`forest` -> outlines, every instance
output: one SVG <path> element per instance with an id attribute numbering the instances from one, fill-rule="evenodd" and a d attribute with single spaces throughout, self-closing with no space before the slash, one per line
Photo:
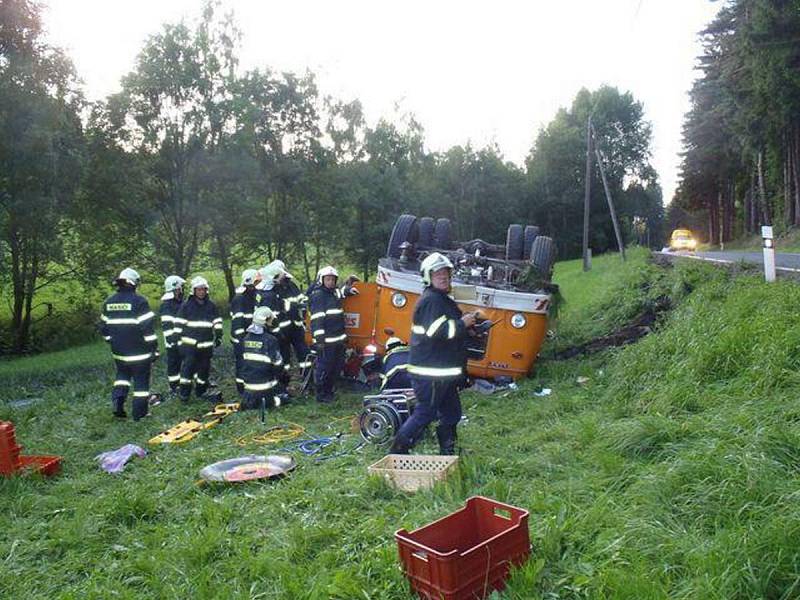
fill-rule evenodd
<path id="1" fill-rule="evenodd" d="M 474 146 L 465 138 L 464 144 L 437 151 L 427 148 L 424 129 L 414 115 L 400 111 L 368 124 L 360 100 L 330 97 L 319 89 L 313 72 L 276 72 L 267 65 L 245 70 L 237 57 L 241 36 L 233 16 L 211 1 L 193 19 L 165 25 L 147 39 L 129 73 L 120 82 L 119 91 L 100 101 L 88 101 L 70 56 L 47 42 L 39 4 L 31 0 L 7 0 L 0 5 L 0 339 L 0 355 L 64 347 L 86 337 L 97 317 L 97 304 L 122 266 L 135 266 L 149 283 L 158 284 L 169 274 L 189 275 L 199 270 L 221 272 L 229 298 L 237 285 L 238 270 L 280 257 L 307 281 L 323 263 L 346 264 L 367 279 L 384 251 L 395 219 L 402 213 L 451 218 L 456 239 L 503 243 L 509 223 L 536 224 L 557 242 L 560 259 L 580 256 L 587 120 L 591 114 L 609 183 L 628 242 L 659 244 L 663 207 L 657 175 L 650 163 L 651 129 L 643 106 L 632 94 L 609 86 L 583 90 L 544 127 L 531 133 L 532 147 L 522 166 L 505 159 L 498 145 Z M 591 245 L 597 255 L 616 244 L 598 170 L 593 171 Z M 503 110 L 501 92 L 496 110 Z"/>
<path id="2" fill-rule="evenodd" d="M 685 119 L 683 132 L 684 146 L 679 188 L 670 209 L 670 218 L 674 223 L 687 214 L 694 215 L 712 245 L 726 242 L 746 234 L 758 233 L 760 225 L 773 225 L 780 233 L 800 224 L 800 43 L 800 3 L 795 1 L 755 0 L 731 0 L 722 5 L 716 18 L 702 31 L 703 51 L 699 59 L 698 74 L 691 91 L 691 108 Z"/>

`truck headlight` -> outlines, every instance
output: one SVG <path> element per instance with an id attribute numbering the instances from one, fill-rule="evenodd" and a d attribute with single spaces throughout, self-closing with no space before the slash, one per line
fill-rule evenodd
<path id="1" fill-rule="evenodd" d="M 511 324 L 513 328 L 520 329 L 526 326 L 527 320 L 525 316 L 521 313 L 515 313 L 511 318 Z"/>
<path id="2" fill-rule="evenodd" d="M 391 302 L 394 307 L 399 309 L 404 307 L 407 303 L 407 299 L 405 295 L 396 291 L 391 298 Z"/>

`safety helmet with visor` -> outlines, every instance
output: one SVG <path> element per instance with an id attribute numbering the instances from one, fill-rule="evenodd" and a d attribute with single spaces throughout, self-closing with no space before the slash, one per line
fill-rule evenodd
<path id="1" fill-rule="evenodd" d="M 431 275 L 435 272 L 445 268 L 452 270 L 453 266 L 452 262 L 444 255 L 438 252 L 434 252 L 427 256 L 422 262 L 420 266 L 420 270 L 423 282 L 425 286 L 431 286 Z"/>
<path id="2" fill-rule="evenodd" d="M 139 276 L 138 272 L 131 268 L 124 268 L 120 273 L 116 279 L 116 283 L 125 283 L 131 286 L 135 287 L 139 285 L 141 281 L 140 274 Z"/>
<path id="3" fill-rule="evenodd" d="M 252 323 L 259 326 L 263 327 L 270 324 L 274 320 L 275 316 L 274 312 L 268 307 L 262 306 L 263 307 L 258 307 L 254 310 L 253 315 Z"/>
<path id="4" fill-rule="evenodd" d="M 179 276 L 175 275 L 170 275 L 165 279 L 164 284 L 164 288 L 165 292 L 174 292 L 182 288 L 185 283 L 185 280 Z"/>
<path id="5" fill-rule="evenodd" d="M 209 291 L 209 285 L 206 279 L 200 276 L 195 276 L 191 281 L 191 289 L 193 293 L 200 288 L 204 288 Z"/>
<path id="6" fill-rule="evenodd" d="M 334 276 L 338 279 L 339 275 L 337 270 L 332 266 L 328 265 L 320 269 L 317 274 L 317 283 L 323 284 L 324 277 L 329 276 Z"/>
<path id="7" fill-rule="evenodd" d="M 258 271 L 255 269 L 247 269 L 242 272 L 241 281 L 241 286 L 246 286 L 255 285 L 258 275 Z"/>

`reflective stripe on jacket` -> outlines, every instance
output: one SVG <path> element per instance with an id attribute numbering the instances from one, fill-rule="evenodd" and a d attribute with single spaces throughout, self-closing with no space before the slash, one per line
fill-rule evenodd
<path id="1" fill-rule="evenodd" d="M 329 289 L 323 286 L 318 286 L 313 291 L 310 298 L 311 328 L 314 343 L 323 345 L 343 343 L 346 339 L 344 312 L 342 305 L 342 299 L 349 294 L 345 289 Z"/>
<path id="2" fill-rule="evenodd" d="M 176 331 L 181 346 L 192 347 L 199 349 L 212 349 L 216 340 L 222 338 L 222 319 L 219 315 L 216 305 L 208 298 L 202 303 L 192 294 L 182 305 L 176 319 Z"/>
<path id="3" fill-rule="evenodd" d="M 175 299 L 174 294 L 171 292 L 162 295 L 162 302 L 159 308 L 159 313 L 164 341 L 165 347 L 170 348 L 176 346 L 179 341 L 179 337 L 176 331 L 176 318 L 182 304 L 180 300 Z"/>
<path id="4" fill-rule="evenodd" d="M 385 389 L 406 389 L 412 386 L 408 376 L 408 366 L 410 349 L 406 346 L 399 346 L 394 348 L 384 356 L 381 377 L 382 382 L 381 391 Z"/>
<path id="5" fill-rule="evenodd" d="M 231 328 L 230 334 L 231 340 L 234 344 L 240 343 L 252 321 L 254 309 L 256 305 L 256 293 L 255 289 L 246 289 L 242 292 L 236 294 L 230 304 Z"/>
<path id="6" fill-rule="evenodd" d="M 275 336 L 261 328 L 251 328 L 242 340 L 243 362 L 241 373 L 245 390 L 256 393 L 274 389 L 278 384 L 278 378 L 283 370 L 283 363 L 278 341 Z"/>
<path id="7" fill-rule="evenodd" d="M 133 288 L 127 288 L 117 292 L 104 301 L 101 311 L 101 333 L 105 340 L 109 342 L 115 359 L 125 362 L 139 362 L 149 360 L 157 348 L 157 337 L 154 330 L 155 314 L 151 311 L 147 299 L 137 294 Z"/>
<path id="8" fill-rule="evenodd" d="M 466 361 L 466 327 L 461 319 L 462 311 L 450 296 L 432 287 L 428 287 L 416 304 L 413 316 L 408 372 L 413 376 L 428 379 L 456 379 L 463 377 Z"/>

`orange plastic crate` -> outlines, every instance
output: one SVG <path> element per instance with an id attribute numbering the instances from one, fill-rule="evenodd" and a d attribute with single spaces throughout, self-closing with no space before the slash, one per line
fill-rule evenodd
<path id="1" fill-rule="evenodd" d="M 523 564 L 531 554 L 528 526 L 528 511 L 479 496 L 468 498 L 464 508 L 412 532 L 401 529 L 395 533 L 402 567 L 413 589 L 420 597 L 432 600 L 471 600 L 484 598 L 494 590 L 503 589 L 511 567 Z"/>

